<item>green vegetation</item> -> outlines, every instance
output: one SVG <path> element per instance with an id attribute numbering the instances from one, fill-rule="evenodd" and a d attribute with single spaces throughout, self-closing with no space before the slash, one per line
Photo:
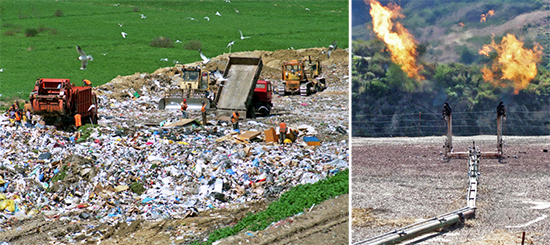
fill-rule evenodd
<path id="1" fill-rule="evenodd" d="M 422 81 L 413 81 L 395 64 L 391 61 L 389 53 L 379 51 L 384 50 L 384 44 L 377 40 L 353 42 L 354 55 L 360 56 L 352 60 L 352 108 L 353 136 L 411 136 L 442 135 L 445 131 L 445 122 L 441 114 L 443 103 L 448 102 L 457 114 L 453 118 L 453 126 L 458 128 L 452 131 L 456 135 L 494 134 L 496 130 L 495 109 L 499 102 L 503 101 L 509 110 L 506 125 L 506 135 L 533 135 L 550 134 L 550 75 L 548 59 L 544 59 L 538 66 L 538 75 L 531 81 L 529 86 L 515 95 L 512 87 L 496 86 L 483 80 L 480 70 L 484 66 L 484 62 L 494 59 L 494 54 L 485 59 L 475 52 L 462 58 L 481 62 L 467 65 L 461 63 L 435 64 L 420 61 L 424 68 L 420 74 L 426 78 Z M 505 84 L 510 85 L 512 81 L 503 80 Z"/>
<path id="2" fill-rule="evenodd" d="M 198 46 L 208 58 L 229 52 L 226 47 L 229 42 L 235 41 L 231 52 L 296 48 L 327 47 L 333 40 L 338 40 L 339 47 L 346 48 L 348 41 L 348 0 L 304 0 L 235 1 L 230 4 L 215 0 L 196 1 L 192 0 L 164 0 L 154 1 L 132 0 L 69 0 L 65 1 L 31 0 L 10 1 L 0 0 L 1 15 L 0 38 L 0 68 L 4 69 L 0 76 L 0 92 L 5 98 L 14 95 L 27 99 L 37 77 L 68 78 L 77 84 L 83 79 L 89 79 L 96 86 L 106 83 L 119 75 L 129 75 L 139 72 L 152 72 L 161 67 L 173 66 L 175 60 L 182 64 L 199 61 Z M 95 59 L 89 62 L 87 70 L 80 70 L 76 45 L 80 45 L 86 53 Z M 165 37 L 174 41 L 174 48 L 159 48 L 149 45 L 155 37 Z M 35 36 L 26 37 L 26 29 L 37 29 Z M 240 41 L 239 29 L 252 38 Z M 122 37 L 121 32 L 127 32 L 126 38 Z M 222 17 L 214 15 L 218 10 Z M 211 21 L 204 20 L 207 15 Z M 160 60 L 167 57 L 168 62 Z M 235 13 L 235 8 L 241 13 Z"/>
<path id="3" fill-rule="evenodd" d="M 292 188 L 288 191 L 282 194 L 279 200 L 270 204 L 267 210 L 254 214 L 250 214 L 239 221 L 236 225 L 216 230 L 211 234 L 206 242 L 196 242 L 192 244 L 211 244 L 220 239 L 234 235 L 245 229 L 253 231 L 263 230 L 272 223 L 286 218 L 293 215 L 303 212 L 304 208 L 309 208 L 314 204 L 318 204 L 330 198 L 344 194 L 349 193 L 349 170 L 345 170 L 327 179 L 319 181 L 313 184 L 298 185 Z"/>

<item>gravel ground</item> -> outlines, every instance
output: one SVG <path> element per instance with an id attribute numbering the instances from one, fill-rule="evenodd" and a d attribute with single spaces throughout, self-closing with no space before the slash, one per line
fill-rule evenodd
<path id="1" fill-rule="evenodd" d="M 466 206 L 467 176 L 467 159 L 443 160 L 443 147 L 444 137 L 424 137 L 422 138 L 352 138 L 352 242 L 357 242 L 421 220 L 458 209 Z M 418 240 L 413 244 L 521 244 L 521 232 L 526 231 L 526 244 L 550 244 L 550 152 L 550 137 L 531 137 L 505 136 L 504 159 L 481 159 L 480 164 L 481 175 L 478 193 L 476 217 L 472 220 L 467 220 L 463 226 L 428 235 L 431 237 Z M 453 142 L 455 151 L 467 151 L 474 140 L 482 152 L 496 151 L 496 136 L 475 136 L 473 137 L 454 137 Z"/>

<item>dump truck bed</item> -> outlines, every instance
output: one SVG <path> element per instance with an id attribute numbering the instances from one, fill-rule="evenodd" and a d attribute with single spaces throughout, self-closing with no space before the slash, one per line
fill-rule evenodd
<path id="1" fill-rule="evenodd" d="M 250 106 L 256 84 L 263 66 L 261 58 L 251 57 L 230 57 L 224 72 L 224 76 L 227 80 L 224 85 L 218 91 L 219 94 L 217 104 L 217 110 L 246 111 L 249 106 Z"/>

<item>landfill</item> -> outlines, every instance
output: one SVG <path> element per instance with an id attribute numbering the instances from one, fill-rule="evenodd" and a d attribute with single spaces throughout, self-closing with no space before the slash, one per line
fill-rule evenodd
<path id="1" fill-rule="evenodd" d="M 97 228 L 101 225 L 131 224 L 136 221 L 154 221 L 186 218 L 196 216 L 205 211 L 227 207 L 233 204 L 244 204 L 275 197 L 296 185 L 317 182 L 347 168 L 349 163 L 348 120 L 349 103 L 348 98 L 349 70 L 346 50 L 335 50 L 341 52 L 342 60 L 337 62 L 334 57 L 324 61 L 327 90 L 309 96 L 273 96 L 274 109 L 270 116 L 242 119 L 239 130 L 233 130 L 230 121 L 216 118 L 215 110 L 207 111 L 208 125 L 201 125 L 200 111 L 189 111 L 189 121 L 180 124 L 181 114 L 179 110 L 157 110 L 157 104 L 177 77 L 177 67 L 162 68 L 152 73 L 139 73 L 124 77 L 119 76 L 108 83 L 94 89 L 98 96 L 98 124 L 94 125 L 89 123 L 79 129 L 80 139 L 75 132 L 40 123 L 41 119 L 35 115 L 36 126 L 15 128 L 4 114 L 0 118 L 0 242 L 18 241 L 13 233 L 21 223 L 39 218 L 48 221 L 84 222 L 91 221 L 84 229 L 46 235 L 50 241 L 68 243 L 82 241 L 92 242 L 101 241 L 105 235 Z M 284 120 L 295 133 L 290 143 L 280 144 L 275 141 L 267 142 L 266 131 L 273 130 L 278 134 L 278 123 Z M 280 81 L 279 64 L 268 60 L 275 55 L 262 50 L 262 57 L 266 66 L 261 77 L 277 85 Z M 322 54 L 317 50 L 284 52 L 289 57 L 301 58 L 306 52 Z M 303 138 L 318 140 L 313 146 Z M 197 234 L 188 234 L 189 240 L 196 239 Z"/>

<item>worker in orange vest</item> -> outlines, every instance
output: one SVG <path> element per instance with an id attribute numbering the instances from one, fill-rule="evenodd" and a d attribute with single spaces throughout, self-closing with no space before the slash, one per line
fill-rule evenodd
<path id="1" fill-rule="evenodd" d="M 283 144 L 285 139 L 286 139 L 287 126 L 285 122 L 284 121 L 283 119 L 279 125 L 279 131 L 280 137 L 279 135 L 280 140 L 280 144 Z"/>
<path id="2" fill-rule="evenodd" d="M 77 114 L 74 116 L 75 120 L 75 125 L 77 128 L 78 129 L 81 125 L 82 127 L 81 116 L 80 114 L 79 114 Z"/>
<path id="3" fill-rule="evenodd" d="M 184 119 L 187 119 L 188 118 L 187 113 L 187 111 L 186 111 L 188 107 L 187 102 L 186 104 L 186 99 L 184 98 L 180 105 L 181 107 L 182 115 Z"/>
<path id="4" fill-rule="evenodd" d="M 15 113 L 15 119 L 16 131 L 21 125 L 22 115 L 20 110 L 16 110 Z"/>
<path id="5" fill-rule="evenodd" d="M 236 111 L 235 110 L 232 114 L 231 119 L 233 125 L 233 129 L 235 130 L 239 129 L 239 118 L 240 114 Z"/>
<path id="6" fill-rule="evenodd" d="M 206 125 L 207 121 L 206 116 L 206 105 L 205 101 L 202 101 L 202 106 L 201 111 L 202 113 L 203 125 Z"/>
<path id="7" fill-rule="evenodd" d="M 87 79 L 84 79 L 82 80 L 85 86 L 91 86 L 92 85 L 91 81 Z"/>

